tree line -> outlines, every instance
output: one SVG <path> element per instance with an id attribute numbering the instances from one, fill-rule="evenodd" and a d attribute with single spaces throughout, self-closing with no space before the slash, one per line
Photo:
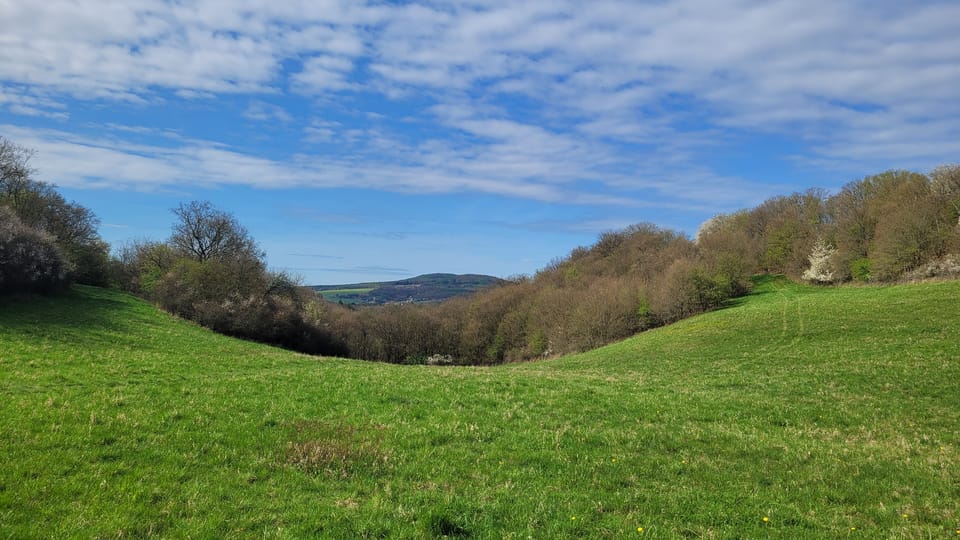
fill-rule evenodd
<path id="1" fill-rule="evenodd" d="M 314 304 L 309 320 L 328 329 L 350 357 L 393 362 L 455 362 L 493 364 L 583 351 L 717 307 L 749 291 L 753 274 L 780 274 L 821 284 L 850 282 L 881 283 L 936 277 L 960 278 L 960 166 L 951 165 L 935 168 L 930 174 L 893 170 L 851 182 L 834 194 L 819 190 L 774 197 L 753 208 L 716 216 L 703 224 L 693 239 L 648 223 L 601 234 L 594 246 L 578 248 L 530 277 L 523 277 L 474 295 L 434 305 L 402 305 L 358 309 L 323 303 Z"/>
<path id="2" fill-rule="evenodd" d="M 436 304 L 398 304 L 357 308 L 330 303 L 288 275 L 267 269 L 264 252 L 234 216 L 200 200 L 175 207 L 169 239 L 133 241 L 114 250 L 112 257 L 96 232 L 97 219 L 86 209 L 63 200 L 52 186 L 32 179 L 28 151 L 0 137 L 0 292 L 54 292 L 74 282 L 115 286 L 148 299 L 170 312 L 226 334 L 270 343 L 305 352 L 387 362 L 489 364 L 526 360 L 586 350 L 723 305 L 730 299 L 748 292 L 755 273 L 775 273 L 819 283 L 880 283 L 939 276 L 960 278 L 960 165 L 939 166 L 929 174 L 894 170 L 852 181 L 833 195 L 820 189 L 774 197 L 756 207 L 713 217 L 702 225 L 693 238 L 647 223 L 601 234 L 593 246 L 577 248 L 531 276 L 515 278 L 472 295 Z"/>

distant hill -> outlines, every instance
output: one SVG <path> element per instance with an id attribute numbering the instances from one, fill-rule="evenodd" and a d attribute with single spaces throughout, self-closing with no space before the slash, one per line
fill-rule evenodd
<path id="1" fill-rule="evenodd" d="M 376 305 L 401 302 L 438 302 L 451 298 L 468 294 L 502 283 L 502 279 L 487 275 L 434 273 L 397 281 L 385 282 L 374 282 L 334 285 L 316 285 L 311 287 L 329 301 L 353 304 Z"/>

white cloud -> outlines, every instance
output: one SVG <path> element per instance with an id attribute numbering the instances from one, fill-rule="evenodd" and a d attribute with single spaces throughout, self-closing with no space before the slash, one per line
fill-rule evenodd
<path id="1" fill-rule="evenodd" d="M 293 121 L 292 115 L 286 111 L 283 107 L 258 100 L 252 100 L 242 115 L 250 120 L 266 122 L 277 121 L 283 123 L 289 123 Z"/>
<path id="2" fill-rule="evenodd" d="M 329 143 L 344 139 L 350 142 L 354 142 L 364 135 L 356 130 L 351 130 L 345 129 L 341 123 L 314 119 L 304 128 L 305 140 L 309 142 L 318 143 Z"/>
<path id="3" fill-rule="evenodd" d="M 354 183 L 379 189 L 472 190 L 552 201 L 574 196 L 560 188 L 591 182 L 603 186 L 601 195 L 577 191 L 579 199 L 625 200 L 643 189 L 665 194 L 682 187 L 679 199 L 696 200 L 728 194 L 746 196 L 758 186 L 746 180 L 712 172 L 700 163 L 704 147 L 727 134 L 788 137 L 805 148 L 797 159 L 811 164 L 845 160 L 862 167 L 921 166 L 955 159 L 960 132 L 960 39 L 955 30 L 960 4 L 936 1 L 906 4 L 853 1 L 678 0 L 646 3 L 625 0 L 427 1 L 400 4 L 346 0 L 203 0 L 178 4 L 160 0 L 0 2 L 4 13 L 0 44 L 0 104 L 10 113 L 66 119 L 65 99 L 117 99 L 150 103 L 161 90 L 192 99 L 209 99 L 225 94 L 249 94 L 248 119 L 296 122 L 289 113 L 260 99 L 293 90 L 319 100 L 374 95 L 414 105 L 405 114 L 419 122 L 438 121 L 441 129 L 412 140 L 394 129 L 348 131 L 344 126 L 306 123 L 302 130 L 307 141 L 357 145 L 366 161 L 301 157 L 296 165 L 243 155 L 215 146 L 184 147 L 142 155 L 59 134 L 39 141 L 63 157 L 85 144 L 105 165 L 87 162 L 85 173 L 61 172 L 74 181 L 153 185 L 148 169 L 174 179 L 177 167 L 189 167 L 203 182 L 234 182 L 244 172 L 257 171 L 257 185 L 338 185 Z"/>
<path id="4" fill-rule="evenodd" d="M 32 116 L 45 117 L 60 120 L 67 120 L 70 116 L 65 112 L 53 112 L 27 105 L 19 104 L 12 104 L 8 106 L 11 113 L 27 116 Z"/>
<path id="5" fill-rule="evenodd" d="M 295 89 L 305 93 L 323 93 L 329 91 L 348 89 L 356 85 L 348 81 L 348 77 L 353 68 L 353 62 L 346 58 L 335 56 L 322 55 L 309 58 L 303 62 L 302 71 L 291 76 Z"/>
<path id="6" fill-rule="evenodd" d="M 0 79 L 53 90 L 77 97 L 140 98 L 159 88 L 182 92 L 251 93 L 274 91 L 283 60 L 308 52 L 327 52 L 335 54 L 359 54 L 363 47 L 356 33 L 355 24 L 375 22 L 379 10 L 357 11 L 352 2 L 225 2 L 210 0 L 183 4 L 149 0 L 80 3 L 54 0 L 42 2 L 5 2 L 4 31 L 0 37 Z"/>
<path id="7" fill-rule="evenodd" d="M 536 156 L 520 154 L 512 158 L 507 153 L 484 155 L 481 161 L 496 159 L 496 163 L 481 165 L 447 147 L 420 155 L 410 147 L 405 153 L 411 157 L 405 165 L 386 159 L 371 159 L 367 156 L 340 157 L 297 156 L 291 160 L 273 160 L 239 152 L 203 141 L 179 140 L 175 146 L 156 146 L 128 143 L 113 138 L 93 139 L 55 130 L 39 130 L 0 124 L 0 132 L 21 144 L 38 151 L 34 161 L 40 179 L 73 188 L 120 188 L 149 191 L 197 186 L 204 187 L 239 185 L 268 189 L 296 187 L 327 188 L 365 188 L 398 192 L 430 193 L 473 192 L 568 204 L 616 205 L 632 207 L 648 205 L 619 195 L 585 191 L 577 180 L 590 174 L 585 168 L 555 179 L 547 169 L 556 166 Z M 683 203 L 682 197 L 674 208 L 699 208 L 699 202 Z M 660 189 L 659 184 L 651 182 L 634 188 Z M 527 181 L 517 181 L 518 174 L 528 176 Z M 569 166 L 581 166 L 570 160 Z"/>
<path id="8" fill-rule="evenodd" d="M 373 71 L 388 85 L 416 85 L 459 90 L 471 88 L 532 97 L 543 114 L 585 118 L 585 135 L 634 138 L 656 123 L 661 135 L 683 131 L 668 100 L 686 98 L 686 107 L 703 113 L 701 122 L 762 132 L 793 133 L 798 127 L 809 136 L 826 123 L 832 129 L 818 138 L 838 144 L 848 138 L 859 138 L 860 133 L 849 133 L 847 118 L 872 116 L 871 107 L 896 109 L 919 108 L 929 117 L 946 113 L 955 124 L 958 110 L 951 93 L 960 81 L 960 44 L 943 21 L 960 19 L 957 5 L 936 2 L 917 8 L 879 7 L 871 3 L 714 1 L 646 4 L 596 1 L 586 10 L 563 2 L 486 5 L 483 9 L 455 8 L 452 14 L 440 9 L 428 12 L 428 23 L 418 28 L 402 16 L 390 22 L 374 46 L 382 53 Z M 888 148 L 887 159 L 911 159 L 917 149 L 911 144 Z M 923 120 L 896 116 L 897 125 L 914 124 Z"/>
<path id="9" fill-rule="evenodd" d="M 5 107 L 13 114 L 28 116 L 45 117 L 58 120 L 66 120 L 70 117 L 65 105 L 56 101 L 39 96 L 26 94 L 22 89 L 6 87 L 0 84 L 0 107 Z"/>

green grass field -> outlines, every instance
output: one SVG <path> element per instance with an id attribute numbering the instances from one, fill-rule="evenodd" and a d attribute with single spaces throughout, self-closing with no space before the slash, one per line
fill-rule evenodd
<path id="1" fill-rule="evenodd" d="M 324 290 L 319 291 L 325 300 L 332 302 L 356 303 L 359 297 L 376 289 L 374 287 L 369 287 L 367 288 L 337 289 Z"/>
<path id="2" fill-rule="evenodd" d="M 69 297 L 0 303 L 0 538 L 48 537 L 487 538 L 960 538 L 960 282 L 873 288 L 812 288 L 766 277 L 752 295 L 731 306 L 585 354 L 548 361 L 487 368 L 398 366 L 309 357 L 219 336 L 166 315 L 131 296 L 80 286 Z"/>

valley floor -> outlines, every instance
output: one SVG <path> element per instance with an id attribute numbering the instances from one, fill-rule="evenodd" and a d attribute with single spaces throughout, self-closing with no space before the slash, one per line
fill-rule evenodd
<path id="1" fill-rule="evenodd" d="M 815 288 L 764 277 L 751 295 L 730 306 L 584 354 L 547 361 L 490 368 L 400 366 L 311 357 L 215 335 L 124 294 L 79 286 L 68 297 L 0 302 L 0 478 L 0 537 L 91 537 L 556 538 L 576 537 L 831 538 L 853 536 L 896 538 L 960 537 L 960 282 L 873 288 Z"/>

